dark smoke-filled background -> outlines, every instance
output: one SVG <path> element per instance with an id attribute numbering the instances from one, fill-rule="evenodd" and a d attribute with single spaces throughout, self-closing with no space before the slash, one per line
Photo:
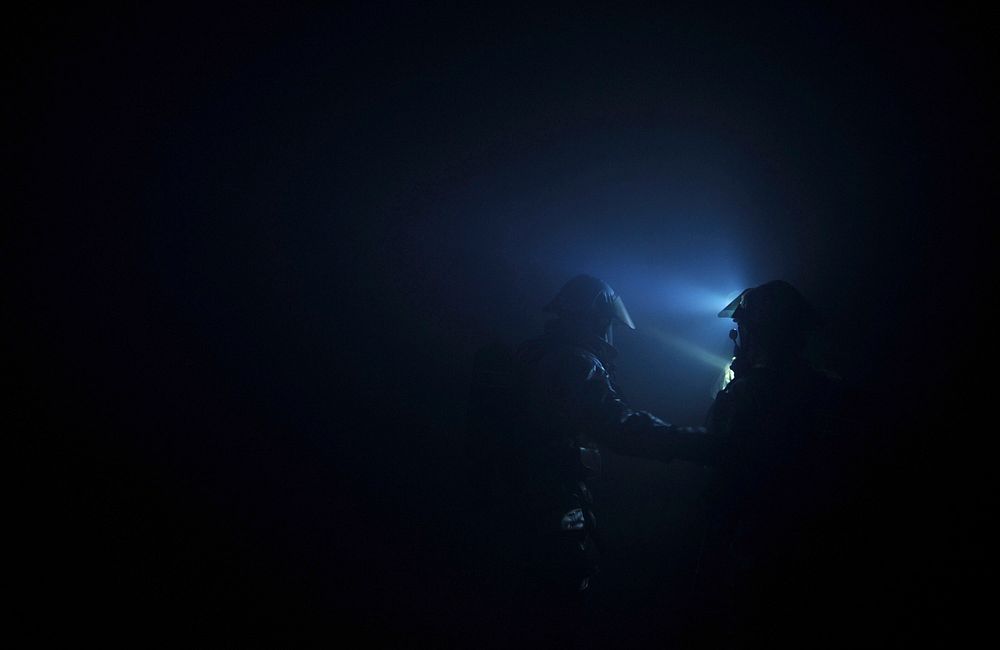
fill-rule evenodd
<path id="1" fill-rule="evenodd" d="M 356 8 L 54 10 L 21 23 L 13 75 L 17 218 L 8 244 L 14 305 L 6 311 L 17 409 L 10 427 L 37 455 L 25 518 L 30 546 L 42 556 L 24 599 L 26 610 L 57 622 L 39 629 L 112 639 L 341 640 L 358 631 L 372 643 L 474 647 L 511 631 L 503 609 L 477 584 L 465 527 L 472 512 L 463 428 L 473 353 L 497 338 L 511 345 L 542 330 L 542 305 L 575 273 L 597 274 L 621 293 L 639 327 L 617 334 L 619 382 L 631 403 L 678 424 L 701 424 L 732 346 L 718 311 L 740 290 L 778 277 L 794 283 L 828 318 L 813 356 L 879 401 L 879 436 L 856 468 L 868 486 L 857 515 L 859 582 L 846 627 L 875 624 L 872 640 L 948 638 L 964 631 L 961 601 L 984 514 L 976 435 L 966 421 L 980 380 L 959 370 L 984 358 L 972 328 L 987 239 L 984 201 L 985 47 L 975 16 L 932 10 L 732 9 L 561 10 L 366 5 Z M 596 491 L 610 549 L 594 597 L 608 636 L 623 646 L 666 644 L 676 629 L 705 520 L 698 501 L 710 469 L 613 457 Z"/>

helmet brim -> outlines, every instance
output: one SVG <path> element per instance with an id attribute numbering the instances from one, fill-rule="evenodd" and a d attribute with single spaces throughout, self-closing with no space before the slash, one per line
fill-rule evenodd
<path id="1" fill-rule="evenodd" d="M 635 330 L 636 327 L 621 298 L 616 295 L 611 302 L 614 318 L 630 329 Z"/>
<path id="2" fill-rule="evenodd" d="M 579 275 L 567 282 L 553 300 L 544 307 L 543 311 L 555 313 L 561 317 L 576 319 L 604 318 L 621 323 L 630 329 L 636 329 L 634 322 L 620 297 L 604 282 L 589 275 Z"/>
<path id="3" fill-rule="evenodd" d="M 737 310 L 742 303 L 744 297 L 750 289 L 749 288 L 744 290 L 719 312 L 717 316 L 720 318 L 733 318 Z"/>

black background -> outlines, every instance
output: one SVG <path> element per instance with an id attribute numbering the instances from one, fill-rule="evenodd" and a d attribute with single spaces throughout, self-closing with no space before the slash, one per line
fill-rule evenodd
<path id="1" fill-rule="evenodd" d="M 625 297 L 641 325 L 657 316 L 642 269 L 697 277 L 731 261 L 746 286 L 781 276 L 795 283 L 828 313 L 828 354 L 839 372 L 878 396 L 890 423 L 863 471 L 875 478 L 858 524 L 870 538 L 870 582 L 856 586 L 867 612 L 847 627 L 877 626 L 873 639 L 948 641 L 968 630 L 970 577 L 982 574 L 978 530 L 986 517 L 982 444 L 987 434 L 971 418 L 991 370 L 982 331 L 987 297 L 986 138 L 989 49 L 976 12 L 938 9 L 672 8 L 645 5 L 633 10 L 365 6 L 350 8 L 54 10 L 13 23 L 15 213 L 7 243 L 13 301 L 5 313 L 14 402 L 10 430 L 40 461 L 24 489 L 26 539 L 35 557 L 22 605 L 42 618 L 39 635 L 94 635 L 114 641 L 203 638 L 332 642 L 354 632 L 397 644 L 475 645 L 511 627 L 468 574 L 462 425 L 472 352 L 497 335 L 512 343 L 541 327 L 540 305 L 574 272 L 602 273 Z M 691 568 L 705 468 L 614 459 L 603 495 L 616 544 L 598 597 L 615 639 L 629 646 L 666 642 Z M 676 421 L 699 423 L 712 396 L 683 361 L 639 338 L 621 337 L 621 380 L 635 403 Z M 712 319 L 710 340 L 725 354 L 725 329 Z M 672 325 L 700 332 L 703 322 L 689 317 Z"/>

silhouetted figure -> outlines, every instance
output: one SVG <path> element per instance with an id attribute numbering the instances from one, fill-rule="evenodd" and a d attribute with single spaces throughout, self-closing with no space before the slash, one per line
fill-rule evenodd
<path id="1" fill-rule="evenodd" d="M 837 520 L 852 489 L 849 483 L 850 455 L 858 431 L 853 398 L 831 374 L 813 368 L 801 357 L 807 334 L 821 323 L 817 313 L 790 284 L 776 280 L 745 291 L 718 314 L 737 322 L 731 336 L 735 344 L 734 379 L 718 395 L 708 415 L 708 461 L 718 468 L 711 494 L 711 521 L 700 559 L 698 612 L 701 622 L 691 641 L 704 647 L 783 647 L 797 639 L 805 648 L 823 644 L 836 631 L 822 627 L 830 624 L 837 569 Z"/>
<path id="2" fill-rule="evenodd" d="M 647 413 L 630 408 L 615 387 L 613 332 L 615 324 L 636 328 L 620 297 L 604 281 L 582 274 L 569 281 L 545 309 L 557 317 L 546 324 L 545 334 L 524 343 L 511 355 L 501 343 L 482 349 L 477 357 L 470 421 L 470 455 L 475 459 L 487 498 L 495 549 L 501 552 L 496 564 L 512 569 L 504 578 L 524 581 L 512 588 L 549 631 L 554 631 L 554 642 L 570 643 L 582 623 L 578 607 L 597 569 L 599 529 L 588 481 L 601 473 L 601 446 L 620 453 L 663 459 L 702 454 L 704 430 L 675 427 Z"/>

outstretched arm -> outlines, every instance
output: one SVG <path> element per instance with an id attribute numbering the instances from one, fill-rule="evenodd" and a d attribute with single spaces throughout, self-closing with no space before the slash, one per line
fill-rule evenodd
<path id="1" fill-rule="evenodd" d="M 721 445 L 719 437 L 711 434 L 703 427 L 674 426 L 651 414 L 641 411 L 632 411 L 617 429 L 610 431 L 605 443 L 608 448 L 619 454 L 659 460 L 665 462 L 676 459 L 709 464 L 714 464 L 719 456 Z"/>
<path id="2" fill-rule="evenodd" d="M 581 424 L 598 443 L 619 454 L 658 460 L 665 462 L 676 459 L 713 464 L 719 457 L 722 445 L 720 437 L 709 433 L 702 427 L 679 427 L 668 423 L 647 412 L 633 410 L 618 393 L 604 368 L 598 364 L 593 364 L 586 372 L 585 378 L 577 395 Z"/>

